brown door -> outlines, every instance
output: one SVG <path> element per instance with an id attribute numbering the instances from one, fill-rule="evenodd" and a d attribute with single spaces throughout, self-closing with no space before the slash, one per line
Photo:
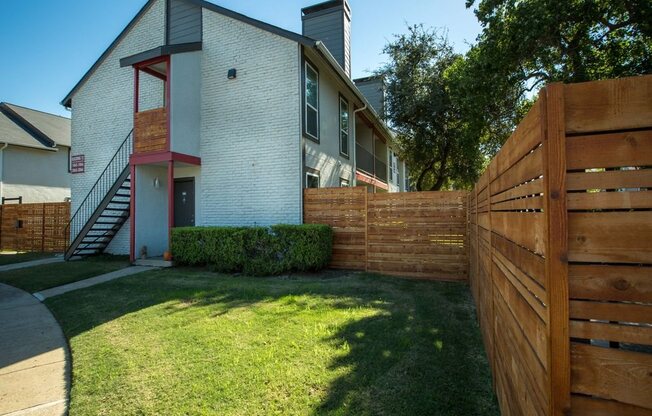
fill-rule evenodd
<path id="1" fill-rule="evenodd" d="M 183 178 L 181 179 L 175 179 L 174 184 L 174 227 L 189 227 L 195 225 L 195 182 L 194 178 Z"/>

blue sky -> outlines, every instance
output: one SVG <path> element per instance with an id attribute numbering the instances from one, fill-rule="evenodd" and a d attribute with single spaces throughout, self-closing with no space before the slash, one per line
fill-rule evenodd
<path id="1" fill-rule="evenodd" d="M 59 103 L 144 4 L 146 0 L 25 0 L 15 1 L 3 0 L 0 19 L 0 100 L 63 115 L 70 115 Z M 465 0 L 350 0 L 352 11 L 352 65 L 354 78 L 365 76 L 385 62 L 382 52 L 383 46 L 397 34 L 406 32 L 406 24 L 422 23 L 429 27 L 447 28 L 450 40 L 460 52 L 466 51 L 481 29 L 472 11 L 465 8 Z M 300 8 L 320 2 L 319 0 L 211 0 L 216 4 L 298 33 L 301 29 Z"/>

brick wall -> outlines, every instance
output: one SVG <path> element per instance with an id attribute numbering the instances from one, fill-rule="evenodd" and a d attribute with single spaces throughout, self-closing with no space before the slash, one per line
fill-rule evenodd
<path id="1" fill-rule="evenodd" d="M 201 127 L 201 188 L 197 197 L 202 213 L 202 225 L 268 225 L 278 223 L 301 223 L 301 151 L 299 49 L 297 43 L 211 11 L 204 10 L 203 19 L 204 41 L 202 54 Z M 237 80 L 227 80 L 227 73 L 230 68 L 237 68 Z"/>
<path id="2" fill-rule="evenodd" d="M 86 159 L 86 173 L 72 175 L 72 213 L 74 213 L 133 126 L 133 71 L 132 67 L 120 68 L 119 59 L 160 46 L 164 44 L 165 14 L 165 0 L 157 0 L 132 29 L 72 98 L 72 155 L 84 154 Z M 129 249 L 129 223 L 122 228 L 107 250 L 108 253 L 127 254 Z M 162 96 L 160 88 L 152 79 L 151 89 L 145 85 L 141 86 L 141 105 L 150 106 L 160 101 Z"/>

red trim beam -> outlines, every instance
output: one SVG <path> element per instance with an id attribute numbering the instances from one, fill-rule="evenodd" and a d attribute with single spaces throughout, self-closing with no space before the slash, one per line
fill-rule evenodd
<path id="1" fill-rule="evenodd" d="M 141 165 L 164 162 L 172 161 L 190 164 L 191 165 L 201 166 L 201 158 L 194 156 L 173 152 L 155 152 L 147 154 L 132 154 L 130 158 L 130 165 Z"/>
<path id="2" fill-rule="evenodd" d="M 357 180 L 377 187 L 385 190 L 389 190 L 388 184 L 385 183 L 377 179 L 365 174 L 359 171 L 357 172 L 356 173 L 356 178 Z"/>

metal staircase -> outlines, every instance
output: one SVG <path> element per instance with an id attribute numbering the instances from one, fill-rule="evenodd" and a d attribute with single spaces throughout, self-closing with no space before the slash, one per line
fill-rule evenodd
<path id="1" fill-rule="evenodd" d="M 68 260 L 73 257 L 89 256 L 101 254 L 113 239 L 129 217 L 131 196 L 131 183 L 129 161 L 133 145 L 133 129 L 127 136 L 88 194 L 72 217 L 66 229 L 66 235 L 69 235 L 72 241 L 65 254 L 65 259 Z"/>

